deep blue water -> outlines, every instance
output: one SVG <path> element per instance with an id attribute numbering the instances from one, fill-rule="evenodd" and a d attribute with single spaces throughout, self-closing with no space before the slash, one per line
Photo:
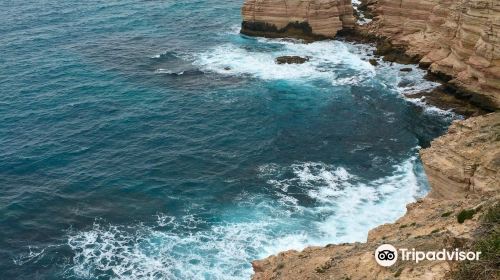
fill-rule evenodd
<path id="1" fill-rule="evenodd" d="M 246 279 L 252 274 L 250 261 L 282 250 L 337 242 L 364 241 L 369 229 L 381 223 L 393 221 L 405 212 L 405 204 L 426 193 L 427 184 L 418 156 L 418 148 L 444 131 L 454 115 L 403 98 L 402 93 L 433 87 L 432 83 L 423 80 L 424 72 L 416 68 L 410 73 L 399 72 L 400 65 L 383 63 L 376 68 L 365 62 L 372 47 L 331 41 L 308 44 L 292 41 L 249 38 L 238 34 L 240 1 L 170 1 L 5 1 L 0 5 L 0 279 Z M 275 65 L 274 58 L 286 54 L 310 56 L 312 60 L 302 65 Z"/>

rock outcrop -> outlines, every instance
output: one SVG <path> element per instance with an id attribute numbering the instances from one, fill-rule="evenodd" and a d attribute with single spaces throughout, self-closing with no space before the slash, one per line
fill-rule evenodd
<path id="1" fill-rule="evenodd" d="M 407 279 L 418 280 L 427 279 L 431 280 L 448 279 L 447 275 L 456 262 L 438 261 L 424 261 L 417 263 L 406 261 L 399 261 L 393 266 L 386 268 L 378 265 L 374 258 L 375 249 L 382 244 L 391 244 L 397 248 L 414 248 L 425 251 L 448 249 L 452 251 L 456 248 L 462 248 L 474 239 L 474 233 L 478 226 L 478 221 L 483 213 L 482 209 L 496 202 L 500 198 L 473 196 L 468 199 L 446 200 L 444 201 L 430 198 L 408 205 L 408 213 L 393 224 L 384 225 L 370 231 L 367 243 L 356 243 L 333 245 L 322 247 L 310 247 L 300 252 L 296 251 L 287 251 L 252 263 L 254 270 L 253 280 L 302 280 L 307 279 L 314 280 L 325 279 L 353 280 L 364 279 L 368 280 Z M 460 209 L 479 209 L 477 215 L 461 224 L 457 222 L 456 216 Z"/>
<path id="2" fill-rule="evenodd" d="M 437 198 L 459 198 L 471 192 L 485 192 L 498 190 L 500 186 L 500 112 L 472 118 L 462 121 L 455 121 L 449 128 L 447 134 L 432 141 L 431 147 L 420 152 L 426 173 L 432 186 L 431 196 Z"/>
<path id="3" fill-rule="evenodd" d="M 350 0 L 245 0 L 242 10 L 242 16 L 243 20 L 241 33 L 254 36 L 275 37 L 291 37 L 312 40 L 310 39 L 333 38 L 340 29 L 347 28 L 353 28 L 355 24 L 355 19 L 353 15 L 353 9 Z"/>
<path id="4" fill-rule="evenodd" d="M 453 261 L 423 261 L 418 263 L 398 260 L 395 265 L 386 268 L 378 265 L 374 258 L 374 251 L 379 245 L 388 243 L 398 248 L 414 248 L 425 251 L 450 250 L 467 247 L 474 239 L 480 226 L 479 219 L 490 206 L 500 202 L 500 112 L 454 122 L 447 134 L 433 141 L 430 147 L 421 151 L 424 166 L 428 174 L 432 189 L 431 193 L 425 198 L 407 206 L 407 213 L 393 224 L 382 225 L 370 231 L 366 243 L 341 244 L 307 248 L 301 252 L 295 251 L 288 251 L 252 263 L 254 270 L 253 280 L 346 279 L 354 280 L 359 279 L 450 279 L 450 272 L 458 263 Z M 463 210 L 473 211 L 475 215 L 461 223 L 458 218 Z"/>
<path id="5" fill-rule="evenodd" d="M 424 67 L 429 67 L 430 71 L 446 79 L 450 88 L 458 94 L 469 99 L 475 104 L 492 111 L 500 109 L 500 1 L 496 0 L 363 0 L 359 8 L 375 18 L 370 24 L 356 26 L 351 0 L 245 0 L 242 10 L 243 22 L 241 32 L 248 35 L 270 37 L 292 37 L 310 40 L 334 37 L 340 31 L 357 29 L 368 36 L 376 36 L 386 39 L 390 46 L 385 54 L 404 52 L 411 58 L 408 62 L 419 62 Z"/>
<path id="6" fill-rule="evenodd" d="M 310 58 L 309 57 L 291 56 L 281 56 L 276 58 L 276 63 L 279 64 L 302 64 L 308 61 L 309 61 Z"/>
<path id="7" fill-rule="evenodd" d="M 404 48 L 409 55 L 418 57 L 422 66 L 429 67 L 430 71 L 450 78 L 449 84 L 455 87 L 474 102 L 492 110 L 500 108 L 500 1 L 496 0 L 363 0 L 363 3 L 375 17 L 373 22 L 360 28 L 370 34 L 385 37 L 396 48 Z"/>
<path id="8" fill-rule="evenodd" d="M 380 244 L 389 243 L 398 248 L 419 248 L 425 250 L 462 247 L 473 241 L 480 226 L 477 215 L 463 223 L 457 222 L 459 212 L 468 208 L 469 213 L 480 213 L 487 206 L 497 203 L 500 198 L 500 104 L 500 0 L 362 0 L 357 6 L 357 13 L 363 12 L 374 20 L 366 24 L 356 26 L 350 0 L 246 0 L 242 10 L 243 20 L 241 32 L 248 35 L 271 37 L 293 37 L 309 40 L 332 38 L 340 33 L 359 39 L 377 41 L 377 55 L 384 56 L 384 60 L 418 63 L 436 76 L 447 81 L 446 89 L 482 108 L 481 113 L 492 110 L 497 112 L 453 122 L 447 134 L 434 140 L 430 147 L 421 151 L 421 157 L 432 188 L 430 194 L 422 200 L 407 206 L 408 212 L 395 223 L 380 226 L 370 231 L 367 243 L 344 244 L 307 248 L 301 252 L 289 251 L 253 262 L 255 280 L 282 279 L 449 279 L 449 272 L 457 263 L 444 261 L 400 262 L 389 268 L 380 267 L 374 260 L 374 250 Z"/>

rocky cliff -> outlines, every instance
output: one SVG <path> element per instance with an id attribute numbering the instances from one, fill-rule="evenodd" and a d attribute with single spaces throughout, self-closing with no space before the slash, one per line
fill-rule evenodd
<path id="1" fill-rule="evenodd" d="M 353 28 L 355 23 L 355 19 L 353 15 L 353 9 L 350 0 L 246 0 L 243 5 L 242 12 L 242 16 L 243 20 L 241 32 L 248 35 L 271 37 L 296 37 L 306 39 L 333 38 L 340 29 L 347 28 Z"/>
<path id="2" fill-rule="evenodd" d="M 480 224 L 479 220 L 486 210 L 500 201 L 500 112 L 454 122 L 447 134 L 434 140 L 430 147 L 421 151 L 422 159 L 432 187 L 431 193 L 423 199 L 407 206 L 407 213 L 394 223 L 380 226 L 370 231 L 367 242 L 350 244 L 328 245 L 324 247 L 310 247 L 301 252 L 295 251 L 288 251 L 252 263 L 254 270 L 253 280 L 284 279 L 288 280 L 319 279 L 370 279 L 453 279 L 451 273 L 459 263 L 451 261 L 423 261 L 418 263 L 407 261 L 399 261 L 393 266 L 386 268 L 379 266 L 374 260 L 374 251 L 380 245 L 386 243 L 391 244 L 398 248 L 416 248 L 420 250 L 433 250 L 461 248 L 467 248 L 476 238 Z M 475 214 L 465 220 L 459 220 L 464 211 Z M 480 279 L 496 279 L 489 277 Z"/>
<path id="3" fill-rule="evenodd" d="M 470 192 L 486 192 L 499 190 L 500 186 L 500 113 L 495 113 L 468 119 L 464 121 L 456 121 L 448 128 L 448 133 L 432 141 L 431 148 L 425 149 L 420 152 L 426 173 L 433 188 L 430 196 L 437 198 L 459 198 Z"/>
<path id="4" fill-rule="evenodd" d="M 243 20 L 241 32 L 248 35 L 272 37 L 295 37 L 308 40 L 334 37 L 339 32 L 363 40 L 375 40 L 378 44 L 376 55 L 382 55 L 387 60 L 402 60 L 406 63 L 418 63 L 440 78 L 447 80 L 447 90 L 486 110 L 496 112 L 455 122 L 451 125 L 447 134 L 434 140 L 430 147 L 421 151 L 421 156 L 432 190 L 426 198 L 407 206 L 407 214 L 394 223 L 380 226 L 370 231 L 367 243 L 343 244 L 308 248 L 301 252 L 289 251 L 253 262 L 255 280 L 278 279 L 453 279 L 450 273 L 459 265 L 455 262 L 438 261 L 410 262 L 399 262 L 389 268 L 380 267 L 374 260 L 374 249 L 381 244 L 389 243 L 398 248 L 419 248 L 425 250 L 434 250 L 445 248 L 467 247 L 478 239 L 478 233 L 487 231 L 479 221 L 479 216 L 486 216 L 483 212 L 491 205 L 497 205 L 500 198 L 500 103 L 500 0 L 366 0 L 356 1 L 356 13 L 362 13 L 363 25 L 355 24 L 350 0 L 295 0 L 246 0 L 242 10 Z M 494 226 L 498 243 L 499 222 Z M 494 272 L 500 280 L 500 272 L 498 266 Z M 469 219 L 459 222 L 464 215 Z M 468 276 L 460 279 L 476 279 Z M 485 279 L 496 279 L 487 275 Z M 479 270 L 487 271 L 481 266 Z"/>
<path id="5" fill-rule="evenodd" d="M 430 71 L 448 80 L 449 88 L 477 105 L 492 111 L 500 108 L 500 1 L 496 0 L 362 0 L 358 9 L 375 18 L 367 25 L 355 25 L 351 0 L 245 0 L 242 10 L 243 22 L 241 32 L 248 35 L 271 37 L 295 37 L 309 40 L 321 38 L 332 38 L 340 31 L 358 29 L 363 35 L 384 38 L 391 47 L 386 53 L 403 51 L 424 67 L 429 67 Z"/>
<path id="6" fill-rule="evenodd" d="M 450 85 L 454 86 L 464 94 L 471 97 L 472 101 L 491 110 L 500 109 L 500 1 L 496 0 L 363 0 L 364 7 L 374 15 L 374 21 L 361 28 L 371 34 L 386 37 L 388 41 L 396 47 L 404 48 L 412 56 L 418 57 L 422 66 L 429 67 L 431 71 L 451 78 Z"/>

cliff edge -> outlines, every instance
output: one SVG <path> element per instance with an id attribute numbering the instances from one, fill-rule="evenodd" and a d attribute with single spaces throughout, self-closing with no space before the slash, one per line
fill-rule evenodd
<path id="1" fill-rule="evenodd" d="M 374 18 L 369 24 L 357 25 L 351 0 L 245 0 L 241 11 L 243 19 L 241 33 L 252 36 L 275 37 L 291 37 L 303 39 L 308 41 L 335 37 L 339 33 L 356 33 L 366 37 L 382 39 L 385 43 L 380 46 L 377 54 L 395 57 L 394 53 L 403 53 L 410 58 L 407 62 L 417 63 L 448 82 L 448 88 L 456 94 L 467 99 L 472 103 L 490 111 L 494 111 L 500 108 L 500 1 L 496 0 L 360 0 L 361 4 L 356 6 L 356 15 L 364 17 L 368 15 Z"/>
<path id="2" fill-rule="evenodd" d="M 382 244 L 391 244 L 397 248 L 415 248 L 419 250 L 436 250 L 447 249 L 452 251 L 456 248 L 468 249 L 482 230 L 481 219 L 489 209 L 500 203 L 500 111 L 462 121 L 456 121 L 450 126 L 448 134 L 434 140 L 430 147 L 421 151 L 422 160 L 428 175 L 432 190 L 428 196 L 407 206 L 407 213 L 393 224 L 382 225 L 370 231 L 366 243 L 358 243 L 331 245 L 324 247 L 309 247 L 302 251 L 287 251 L 252 263 L 255 273 L 252 279 L 260 280 L 347 279 L 353 280 L 358 279 L 453 279 L 452 272 L 457 269 L 458 261 L 423 261 L 418 263 L 407 261 L 399 261 L 393 266 L 386 268 L 378 265 L 374 258 L 375 249 Z M 500 215 L 498 205 L 495 215 Z M 500 273 L 499 268 L 492 273 Z M 499 227 L 498 220 L 494 227 Z M 497 279 L 489 277 L 485 279 Z"/>
<path id="3" fill-rule="evenodd" d="M 309 40 L 328 38 L 333 38 L 339 30 L 346 28 L 354 28 L 355 23 L 355 19 L 353 15 L 353 8 L 350 0 L 246 0 L 243 5 L 242 10 L 242 17 L 243 19 L 241 33 L 252 36 L 275 37 L 291 37 Z"/>
<path id="4" fill-rule="evenodd" d="M 469 248 L 478 242 L 484 232 L 494 230 L 494 243 L 498 244 L 500 221 L 484 225 L 483 217 L 490 215 L 487 209 L 494 209 L 496 217 L 500 216 L 500 121 L 500 21 L 500 0 L 356 0 L 356 14 L 362 24 L 356 24 L 351 0 L 245 0 L 242 10 L 243 21 L 241 33 L 252 36 L 277 37 L 294 37 L 308 41 L 336 37 L 339 33 L 358 39 L 377 42 L 376 55 L 384 56 L 385 60 L 418 64 L 446 82 L 446 90 L 492 113 L 454 122 L 450 127 L 448 133 L 434 140 L 429 148 L 421 150 L 421 158 L 431 186 L 431 191 L 427 197 L 407 206 L 407 213 L 394 223 L 380 226 L 370 231 L 366 243 L 343 244 L 307 248 L 301 252 L 289 251 L 253 262 L 254 280 L 275 279 L 350 279 L 456 279 L 455 271 L 460 269 L 458 263 L 449 261 L 398 262 L 389 268 L 380 267 L 374 260 L 374 251 L 380 244 L 389 243 L 398 248 L 415 248 L 426 250 Z M 500 270 L 497 259 L 492 262 L 498 266 L 489 270 L 478 267 L 485 279 L 500 279 Z M 477 279 L 461 270 L 462 279 Z M 497 247 L 493 255 L 496 259 L 500 254 Z"/>
<path id="5" fill-rule="evenodd" d="M 386 39 L 395 48 L 403 48 L 407 54 L 416 58 L 423 67 L 429 67 L 430 71 L 450 79 L 449 84 L 457 88 L 465 97 L 470 97 L 472 102 L 493 111 L 500 108 L 500 1 L 494 0 L 362 0 L 362 8 L 375 17 L 369 25 L 360 26 L 363 31 Z"/>
<path id="6" fill-rule="evenodd" d="M 463 197 L 470 192 L 487 192 L 498 191 L 500 187 L 500 112 L 467 119 L 463 121 L 456 121 L 448 128 L 448 133 L 432 141 L 431 147 L 420 151 L 421 158 L 432 189 L 430 197 L 445 199 Z"/>

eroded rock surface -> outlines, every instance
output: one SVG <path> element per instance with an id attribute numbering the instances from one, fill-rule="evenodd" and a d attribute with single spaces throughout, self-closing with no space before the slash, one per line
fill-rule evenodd
<path id="1" fill-rule="evenodd" d="M 463 196 L 472 192 L 494 191 L 500 189 L 500 112 L 467 119 L 463 121 L 455 121 L 450 127 L 447 134 L 432 141 L 430 148 L 420 150 L 421 157 L 432 188 L 430 196 L 444 199 L 465 197 Z"/>
<path id="2" fill-rule="evenodd" d="M 243 20 L 241 32 L 248 35 L 270 37 L 291 37 L 305 39 L 333 38 L 340 29 L 347 28 L 353 28 L 355 24 L 355 19 L 353 15 L 353 9 L 350 0 L 245 0 L 242 9 L 242 14 Z"/>
<path id="3" fill-rule="evenodd" d="M 472 101 L 494 110 L 500 108 L 500 1 L 495 0 L 368 0 L 362 0 L 363 4 L 375 15 L 374 22 L 362 27 L 369 33 L 385 37 L 397 48 L 402 46 L 410 56 L 419 57 L 421 65 L 429 67 L 431 71 L 448 76 L 452 79 L 450 83 L 460 89 L 472 92 Z"/>
<path id="4" fill-rule="evenodd" d="M 255 273 L 252 279 L 258 280 L 341 279 L 381 279 L 450 279 L 450 272 L 458 262 L 444 261 L 423 261 L 418 263 L 400 260 L 393 266 L 386 268 L 379 266 L 374 260 L 374 251 L 379 245 L 388 243 L 398 248 L 414 248 L 425 251 L 437 251 L 445 248 L 449 250 L 467 247 L 473 240 L 480 224 L 479 220 L 484 211 L 500 200 L 500 112 L 453 122 L 447 134 L 434 140 L 430 147 L 421 151 L 423 163 L 429 178 L 432 190 L 427 197 L 407 206 L 407 213 L 394 223 L 382 225 L 370 231 L 366 243 L 358 243 L 331 245 L 324 247 L 309 247 L 302 251 L 287 251 L 252 263 Z M 462 223 L 458 223 L 457 216 L 464 209 L 474 209 L 476 215 Z M 474 168 L 469 168 L 472 161 Z"/>

